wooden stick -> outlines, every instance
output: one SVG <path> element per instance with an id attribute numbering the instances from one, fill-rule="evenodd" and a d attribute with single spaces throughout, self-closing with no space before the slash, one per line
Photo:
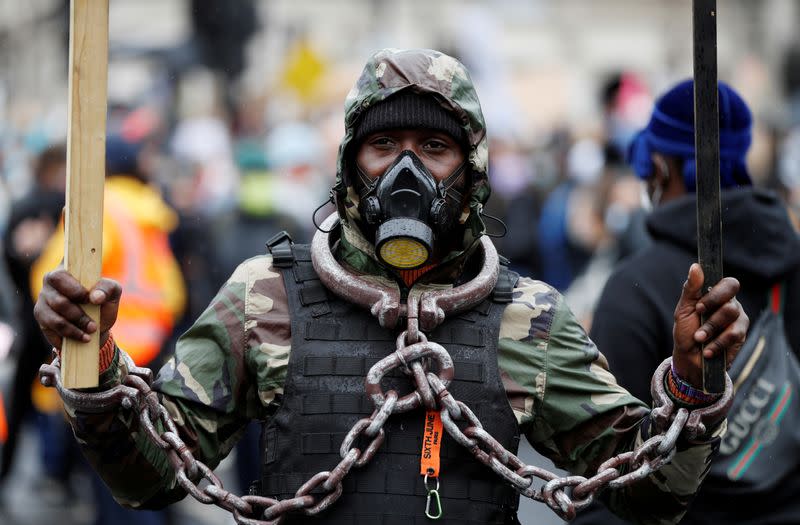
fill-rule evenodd
<path id="1" fill-rule="evenodd" d="M 105 150 L 107 98 L 108 34 L 108 0 L 72 0 L 70 13 L 68 131 L 65 231 L 65 269 L 78 279 L 85 287 L 92 288 L 101 276 L 102 251 L 103 192 L 105 175 Z M 63 343 L 61 372 L 63 385 L 68 388 L 82 388 L 98 386 L 99 329 L 88 343 L 65 339 Z M 83 305 L 85 312 L 99 324 L 99 306 Z"/>
<path id="2" fill-rule="evenodd" d="M 696 182 L 698 250 L 698 260 L 703 269 L 705 279 L 703 291 L 714 285 L 723 277 L 722 249 L 721 238 L 722 232 L 720 190 L 720 167 L 717 57 L 717 17 L 716 0 L 694 0 L 693 5 L 695 143 L 696 157 Z M 710 359 L 703 359 L 703 390 L 712 393 L 722 393 L 725 387 L 726 355 L 718 355 Z"/>

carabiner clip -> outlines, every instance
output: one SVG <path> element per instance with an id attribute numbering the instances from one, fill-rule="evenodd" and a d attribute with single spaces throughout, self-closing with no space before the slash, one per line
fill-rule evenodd
<path id="1" fill-rule="evenodd" d="M 428 492 L 426 502 L 425 514 L 428 519 L 435 520 L 439 519 L 443 514 L 443 510 L 441 504 L 439 492 L 439 481 L 438 477 L 432 479 L 436 479 L 436 487 L 431 489 L 428 485 L 428 474 L 425 474 L 424 481 L 425 487 Z"/>

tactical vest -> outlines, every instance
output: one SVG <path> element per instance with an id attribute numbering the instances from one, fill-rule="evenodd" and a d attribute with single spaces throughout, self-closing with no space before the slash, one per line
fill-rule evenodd
<path id="1" fill-rule="evenodd" d="M 274 267 L 282 269 L 291 315 L 291 349 L 282 403 L 274 416 L 262 427 L 260 495 L 281 499 L 290 498 L 313 474 L 331 469 L 340 462 L 339 449 L 345 435 L 359 419 L 370 416 L 374 407 L 364 391 L 366 374 L 372 365 L 396 350 L 397 331 L 383 329 L 368 311 L 336 297 L 321 284 L 312 266 L 309 247 L 284 243 L 271 247 Z M 377 455 L 363 468 L 354 467 L 344 479 L 342 497 L 316 518 L 294 513 L 287 517 L 286 524 L 385 525 L 410 525 L 434 522 L 425 516 L 427 490 L 419 470 L 425 410 L 421 409 L 391 416 L 384 426 L 386 439 Z M 504 268 L 492 297 L 470 311 L 445 321 L 428 338 L 444 346 L 452 356 L 456 375 L 448 390 L 471 408 L 494 437 L 508 449 L 516 453 L 519 440 L 518 427 L 498 371 L 497 348 L 500 321 L 518 276 Z M 517 523 L 518 494 L 445 433 L 441 446 L 440 493 L 443 516 L 435 522 L 448 525 Z M 413 391 L 412 380 L 397 370 L 383 378 L 383 390 L 396 389 L 401 396 Z M 355 443 L 362 450 L 369 443 Z"/>

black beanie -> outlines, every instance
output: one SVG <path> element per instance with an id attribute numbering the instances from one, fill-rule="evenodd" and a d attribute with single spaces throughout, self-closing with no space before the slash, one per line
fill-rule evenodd
<path id="1" fill-rule="evenodd" d="M 467 147 L 466 134 L 457 119 L 430 96 L 407 90 L 390 97 L 368 109 L 357 122 L 353 140 L 353 144 L 359 144 L 367 135 L 379 131 L 398 128 L 423 128 L 439 130 L 448 134 L 463 146 Z"/>

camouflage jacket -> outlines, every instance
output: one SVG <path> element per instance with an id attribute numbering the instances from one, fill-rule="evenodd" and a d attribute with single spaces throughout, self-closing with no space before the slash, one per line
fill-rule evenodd
<path id="1" fill-rule="evenodd" d="M 651 432 L 647 407 L 618 385 L 607 368 L 606 360 L 586 335 L 557 291 L 541 282 L 522 277 L 503 316 L 498 347 L 499 366 L 509 401 L 522 431 L 535 448 L 553 460 L 556 465 L 577 474 L 592 474 L 607 457 L 641 443 Z M 270 255 L 250 259 L 240 266 L 191 329 L 181 337 L 174 357 L 160 370 L 156 384 L 163 401 L 195 456 L 213 467 L 229 453 L 249 420 L 264 417 L 281 397 L 290 351 L 290 317 L 282 277 L 271 265 Z M 84 451 L 121 503 L 136 507 L 160 506 L 182 497 L 164 452 L 148 442 L 128 411 L 96 415 L 78 414 L 67 407 L 76 435 Z M 704 477 L 715 438 L 706 443 L 681 448 L 670 465 L 633 487 L 608 494 L 616 511 L 644 523 L 673 523 L 680 516 Z M 117 383 L 125 372 L 118 357 L 103 377 L 104 388 Z M 320 465 L 322 471 L 333 465 Z"/>
<path id="2" fill-rule="evenodd" d="M 572 473 L 591 475 L 606 458 L 636 446 L 652 433 L 647 406 L 619 386 L 609 371 L 605 359 L 586 335 L 558 292 L 544 283 L 522 277 L 502 318 L 498 351 L 499 366 L 509 401 L 522 431 L 535 448 Z M 213 467 L 230 452 L 249 420 L 266 417 L 280 401 L 290 353 L 290 318 L 284 286 L 268 255 L 247 260 L 235 272 L 198 320 L 179 340 L 174 357 L 160 370 L 155 387 L 195 457 Z M 430 50 L 383 50 L 372 56 L 345 103 L 346 134 L 341 144 L 334 191 L 343 230 L 337 257 L 358 272 L 380 276 L 384 273 L 375 260 L 374 250 L 358 231 L 357 195 L 347 180 L 348 148 L 358 116 L 365 108 L 404 88 L 430 94 L 463 123 L 469 142 L 468 158 L 472 175 L 471 197 L 460 218 L 464 232 L 463 251 L 451 253 L 430 279 L 446 279 L 460 271 L 484 229 L 479 213 L 489 196 L 487 138 L 477 96 L 465 68 L 451 57 Z M 122 503 L 135 507 L 158 507 L 182 497 L 164 452 L 147 440 L 131 413 L 122 410 L 93 415 L 76 413 L 73 407 L 65 407 L 83 451 Z M 605 495 L 618 513 L 642 523 L 674 523 L 679 519 L 707 471 L 716 437 L 710 435 L 705 442 L 682 445 L 671 463 L 638 484 Z M 102 388 L 117 384 L 126 372 L 118 353 L 110 368 L 102 375 Z M 333 465 L 320 465 L 322 471 Z"/>

